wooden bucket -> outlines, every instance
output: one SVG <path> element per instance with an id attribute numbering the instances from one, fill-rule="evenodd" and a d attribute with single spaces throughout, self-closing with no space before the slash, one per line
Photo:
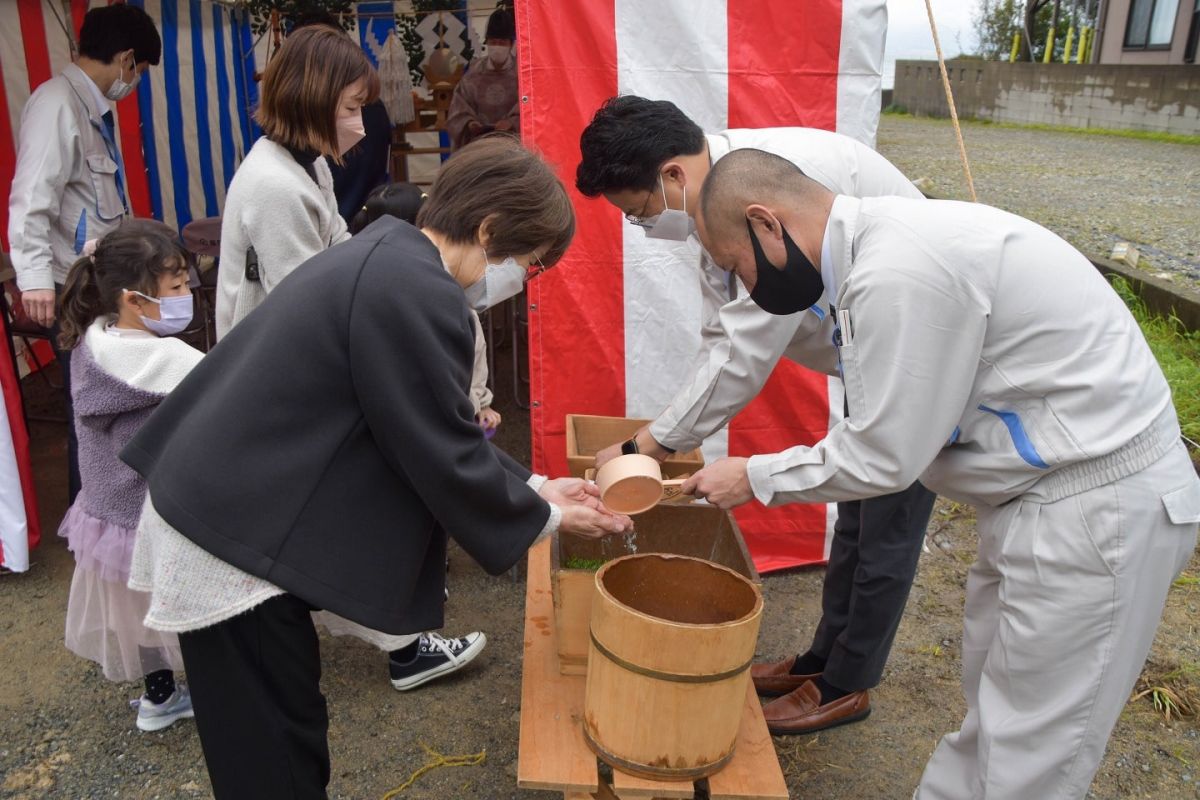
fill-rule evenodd
<path id="1" fill-rule="evenodd" d="M 591 616 L 589 655 L 583 728 L 586 741 L 601 760 L 626 773 L 660 780 L 695 780 L 717 772 L 731 759 L 746 699 L 749 669 L 754 655 L 763 602 L 757 586 L 730 569 L 699 559 L 663 553 L 626 556 L 604 565 L 596 574 Z"/>

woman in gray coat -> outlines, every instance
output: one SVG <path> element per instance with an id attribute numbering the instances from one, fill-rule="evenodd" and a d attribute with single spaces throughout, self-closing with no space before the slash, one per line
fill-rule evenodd
<path id="1" fill-rule="evenodd" d="M 161 406 L 121 455 L 149 484 L 130 583 L 152 594 L 146 626 L 178 633 L 210 776 L 216 798 L 323 798 L 329 775 L 326 708 L 319 687 L 320 661 L 310 611 L 320 608 L 388 634 L 441 627 L 446 534 L 452 537 L 490 573 L 508 570 L 537 538 L 558 529 L 596 536 L 630 529 L 629 519 L 606 512 L 589 484 L 534 475 L 488 443 L 475 420 L 468 392 L 475 344 L 467 297 L 484 293 L 497 276 L 558 261 L 574 234 L 574 216 L 566 192 L 546 163 L 506 137 L 476 142 L 446 163 L 414 227 L 393 218 L 380 219 L 354 238 L 318 254 L 285 278 L 260 306 L 230 332 Z"/>

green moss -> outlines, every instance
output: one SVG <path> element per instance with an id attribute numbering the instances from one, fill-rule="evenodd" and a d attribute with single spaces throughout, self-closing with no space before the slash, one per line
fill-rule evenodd
<path id="1" fill-rule="evenodd" d="M 580 570 L 594 572 L 607 563 L 607 559 L 590 559 L 578 557 L 572 557 L 567 559 L 563 564 L 564 569 Z"/>
<path id="2" fill-rule="evenodd" d="M 1114 288 L 1133 313 L 1165 375 L 1171 391 L 1183 434 L 1193 441 L 1200 441 L 1200 332 L 1188 331 L 1178 318 L 1157 316 L 1149 312 L 1126 280 L 1116 276 L 1112 281 Z"/>

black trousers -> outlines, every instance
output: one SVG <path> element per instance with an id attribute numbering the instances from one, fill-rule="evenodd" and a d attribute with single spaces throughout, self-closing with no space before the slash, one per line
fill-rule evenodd
<path id="1" fill-rule="evenodd" d="M 310 615 L 312 606 L 286 593 L 268 600 L 248 612 L 212 626 L 178 636 L 195 709 L 195 719 L 216 800 L 325 800 L 331 770 L 327 740 L 328 719 L 326 703 L 319 686 L 321 672 L 318 640 Z"/>
<path id="2" fill-rule="evenodd" d="M 926 530 L 936 495 L 917 482 L 904 491 L 871 499 L 838 504 L 838 513 L 823 590 L 822 614 L 809 651 L 826 662 L 822 675 L 827 682 L 847 692 L 871 688 L 879 684 L 913 581 Z"/>

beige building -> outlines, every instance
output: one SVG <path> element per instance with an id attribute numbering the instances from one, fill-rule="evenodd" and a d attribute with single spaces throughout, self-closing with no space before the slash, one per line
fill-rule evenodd
<path id="1" fill-rule="evenodd" d="M 1101 64 L 1196 64 L 1197 40 L 1200 35 L 1200 0 L 1100 0 L 1097 25 L 1099 47 L 1095 49 L 1094 61 Z"/>

